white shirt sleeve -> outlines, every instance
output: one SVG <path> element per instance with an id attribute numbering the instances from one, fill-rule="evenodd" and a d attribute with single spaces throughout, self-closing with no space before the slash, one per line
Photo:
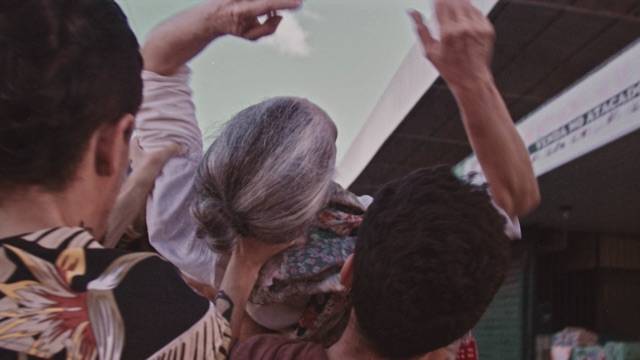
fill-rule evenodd
<path id="1" fill-rule="evenodd" d="M 491 193 L 490 188 L 488 188 L 487 191 L 492 200 L 491 201 L 492 204 L 501 215 L 505 218 L 506 222 L 504 229 L 505 234 L 512 240 L 522 239 L 521 229 L 518 217 L 510 218 L 504 209 L 501 208 L 498 204 L 494 202 Z M 477 185 L 479 186 L 485 184 L 486 180 L 483 173 L 473 173 L 466 176 L 466 181 L 471 184 Z"/>
<path id="2" fill-rule="evenodd" d="M 505 218 L 506 222 L 504 227 L 504 231 L 507 236 L 512 240 L 521 239 L 522 235 L 519 221 L 518 217 L 510 218 L 506 211 L 499 206 L 492 200 L 492 204 L 501 215 Z"/>
<path id="3" fill-rule="evenodd" d="M 195 196 L 193 185 L 196 170 L 203 153 L 202 135 L 197 122 L 189 85 L 190 71 L 185 65 L 177 73 L 170 76 L 163 76 L 144 70 L 142 76 L 144 83 L 144 97 L 142 106 L 136 118 L 136 134 L 145 152 L 152 152 L 160 149 L 170 141 L 174 141 L 187 147 L 186 151 L 183 155 L 169 159 L 163 168 L 147 201 L 146 215 L 150 242 L 158 252 L 194 280 L 207 284 L 214 284 L 214 265 L 218 257 L 202 240 L 196 237 L 197 222 L 191 215 L 189 207 Z"/>

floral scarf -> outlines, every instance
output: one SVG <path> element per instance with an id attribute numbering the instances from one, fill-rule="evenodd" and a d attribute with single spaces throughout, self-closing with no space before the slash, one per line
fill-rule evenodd
<path id="1" fill-rule="evenodd" d="M 268 316 L 261 316 L 270 311 L 270 305 L 278 304 L 281 310 L 294 300 L 299 306 L 290 306 L 284 313 L 289 313 L 294 320 L 277 329 L 293 338 L 309 340 L 328 345 L 336 341 L 346 325 L 351 304 L 349 292 L 339 281 L 340 271 L 348 256 L 354 252 L 357 230 L 362 220 L 367 199 L 359 199 L 353 194 L 334 184 L 329 205 L 321 211 L 307 233 L 307 242 L 302 246 L 288 249 L 265 264 L 250 298 L 249 312 L 256 321 L 269 328 L 278 321 L 271 322 Z"/>

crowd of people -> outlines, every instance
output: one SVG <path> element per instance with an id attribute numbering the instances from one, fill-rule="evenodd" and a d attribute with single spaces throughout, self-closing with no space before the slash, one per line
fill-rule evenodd
<path id="1" fill-rule="evenodd" d="M 518 220 L 539 203 L 538 185 L 526 150 L 489 71 L 495 37 L 491 23 L 467 0 L 435 0 L 435 11 L 440 27 L 440 39 L 434 39 L 417 11 L 410 14 L 426 58 L 435 66 L 455 97 L 469 141 L 489 183 L 479 186 L 455 177 L 448 166 L 420 169 L 385 185 L 372 197 L 354 195 L 333 182 L 337 127 L 320 107 L 305 99 L 289 97 L 269 99 L 244 109 L 232 118 L 205 152 L 191 96 L 189 61 L 218 38 L 228 35 L 253 40 L 274 34 L 282 17 L 277 12 L 302 7 L 301 0 L 207 0 L 159 24 L 140 47 L 122 11 L 113 0 L 3 0 L 0 4 L 0 302 L 0 358 L 140 359 L 144 358 L 247 359 L 454 359 L 459 346 L 480 318 L 503 282 L 510 257 L 510 240 L 520 236 Z M 129 251 L 113 248 L 132 224 L 141 221 L 155 252 Z"/>

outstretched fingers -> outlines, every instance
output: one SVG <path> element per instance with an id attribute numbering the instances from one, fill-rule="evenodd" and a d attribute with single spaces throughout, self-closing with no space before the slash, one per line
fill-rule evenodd
<path id="1" fill-rule="evenodd" d="M 237 3 L 238 7 L 238 12 L 241 16 L 252 17 L 257 17 L 270 14 L 280 10 L 290 10 L 299 8 L 301 5 L 301 0 L 256 0 L 252 1 L 242 1 Z"/>
<path id="2" fill-rule="evenodd" d="M 155 152 L 150 153 L 149 156 L 152 156 L 162 163 L 166 162 L 170 158 L 181 155 L 185 152 L 186 148 L 184 146 L 177 143 L 173 141 L 171 141 L 161 149 Z"/>
<path id="3" fill-rule="evenodd" d="M 243 34 L 243 37 L 249 40 L 256 40 L 262 37 L 267 36 L 272 34 L 276 31 L 279 24 L 282 19 L 282 16 L 274 16 L 270 17 L 263 23 L 250 28 L 247 32 Z"/>
<path id="4" fill-rule="evenodd" d="M 414 23 L 416 31 L 423 45 L 426 54 L 428 50 L 436 41 L 431 34 L 428 28 L 425 24 L 421 13 L 415 10 L 411 10 L 409 13 Z"/>
<path id="5" fill-rule="evenodd" d="M 234 20 L 234 29 L 230 33 L 249 40 L 256 40 L 262 37 L 270 35 L 274 33 L 283 17 L 277 15 L 277 11 L 295 9 L 301 7 L 301 0 L 233 0 L 230 7 L 231 11 L 231 16 Z M 267 16 L 267 20 L 262 23 L 257 19 L 262 16 Z"/>

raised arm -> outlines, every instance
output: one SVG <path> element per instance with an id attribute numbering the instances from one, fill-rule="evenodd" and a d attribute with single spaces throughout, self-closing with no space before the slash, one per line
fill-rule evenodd
<path id="1" fill-rule="evenodd" d="M 147 206 L 147 216 L 150 240 L 159 251 L 185 272 L 188 278 L 209 285 L 214 285 L 213 275 L 216 256 L 203 242 L 195 237 L 195 220 L 190 216 L 189 206 L 195 195 L 192 188 L 196 167 L 202 155 L 201 137 L 195 117 L 195 110 L 188 85 L 188 71 L 184 64 L 195 56 L 217 37 L 229 34 L 252 40 L 274 33 L 280 20 L 274 11 L 299 7 L 299 0 L 209 0 L 171 18 L 155 29 L 143 45 L 145 92 L 144 102 L 138 118 L 138 134 L 142 148 L 148 152 L 148 147 L 155 148 L 172 140 L 186 147 L 188 152 L 181 157 L 173 158 L 168 161 L 156 184 Z M 258 272 L 265 261 L 288 245 L 270 246 L 260 246 L 258 240 L 256 246 L 245 246 L 244 239 L 239 239 L 218 294 L 219 300 L 216 305 L 230 320 L 233 337 L 238 333 L 247 300 L 258 276 Z M 258 16 L 267 15 L 267 20 L 263 23 L 258 22 Z M 231 301 L 230 308 L 226 308 L 222 299 Z"/>
<path id="2" fill-rule="evenodd" d="M 144 44 L 141 51 L 145 62 L 145 69 L 161 75 L 170 75 L 198 54 L 216 38 L 227 34 L 251 40 L 255 40 L 274 33 L 282 17 L 276 15 L 276 11 L 280 10 L 297 8 L 301 4 L 300 0 L 261 0 L 257 1 L 241 0 L 209 0 L 175 16 L 157 27 L 150 35 Z M 259 22 L 258 17 L 267 15 L 267 19 L 263 23 Z"/>
<path id="3" fill-rule="evenodd" d="M 414 11 L 411 14 L 427 58 L 432 62 L 448 85 L 457 102 L 468 137 L 489 184 L 491 193 L 495 201 L 510 217 L 522 217 L 535 208 L 540 200 L 538 185 L 527 150 L 515 127 L 507 108 L 496 86 L 490 69 L 495 33 L 492 25 L 484 15 L 470 4 L 469 0 L 435 0 L 436 15 L 440 26 L 440 40 L 433 38 L 418 12 Z"/>
<path id="4" fill-rule="evenodd" d="M 122 236 L 135 220 L 142 210 L 147 198 L 153 187 L 156 178 L 159 174 L 164 164 L 169 158 L 179 155 L 181 150 L 179 145 L 175 143 L 170 143 L 164 148 L 151 154 L 147 154 L 141 149 L 137 138 L 133 138 L 130 144 L 130 159 L 133 165 L 133 171 L 128 177 L 121 190 L 109 218 L 108 227 L 105 238 L 102 244 L 105 247 L 115 247 Z"/>

